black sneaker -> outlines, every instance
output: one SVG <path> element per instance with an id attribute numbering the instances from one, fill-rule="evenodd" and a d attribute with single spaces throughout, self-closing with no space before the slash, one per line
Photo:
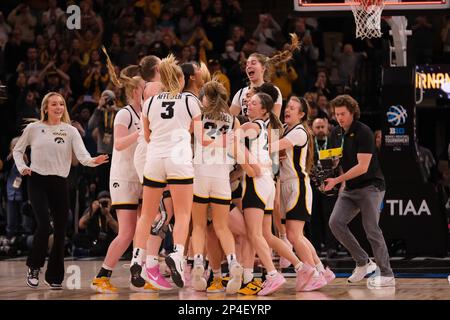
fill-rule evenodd
<path id="1" fill-rule="evenodd" d="M 130 268 L 131 278 L 131 282 L 134 287 L 140 288 L 144 287 L 144 286 L 146 282 L 142 277 L 141 274 L 142 270 L 142 266 L 140 264 L 136 263 L 134 263 Z"/>
<path id="2" fill-rule="evenodd" d="M 50 283 L 45 280 L 44 279 L 44 283 L 52 290 L 62 290 L 63 288 L 61 283 Z"/>
<path id="3" fill-rule="evenodd" d="M 27 285 L 32 288 L 37 288 L 39 284 L 39 276 L 40 270 L 39 268 L 33 269 L 35 268 L 28 268 L 27 279 Z"/>

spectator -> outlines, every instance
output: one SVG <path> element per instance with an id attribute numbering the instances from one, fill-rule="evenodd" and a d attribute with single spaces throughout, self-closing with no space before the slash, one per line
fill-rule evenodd
<path id="1" fill-rule="evenodd" d="M 15 72 L 17 67 L 21 61 L 25 60 L 27 51 L 27 45 L 23 42 L 22 37 L 22 32 L 20 28 L 15 28 L 12 33 L 11 37 L 6 44 L 5 49 L 5 61 L 8 61 L 7 66 L 7 74 L 11 74 Z"/>
<path id="2" fill-rule="evenodd" d="M 187 44 L 196 46 L 198 49 L 199 60 L 205 62 L 206 64 L 207 60 L 207 53 L 211 51 L 213 48 L 213 44 L 208 38 L 204 30 L 205 29 L 198 27 L 196 31 L 193 36 L 188 42 Z"/>
<path id="3" fill-rule="evenodd" d="M 441 39 L 443 46 L 443 62 L 447 62 L 450 61 L 450 15 L 444 19 L 444 21 L 443 26 L 441 30 Z"/>
<path id="4" fill-rule="evenodd" d="M 314 46 L 311 35 L 308 32 L 303 38 L 303 43 L 301 48 L 298 52 L 294 54 L 295 61 L 295 65 L 297 73 L 301 75 L 301 87 L 307 90 L 313 86 L 315 77 L 317 70 L 317 62 L 319 58 L 319 49 Z"/>
<path id="5" fill-rule="evenodd" d="M 16 8 L 12 10 L 8 16 L 7 20 L 14 29 L 19 28 L 22 32 L 22 37 L 23 41 L 29 44 L 33 43 L 35 39 L 35 27 L 38 20 L 31 14 L 29 5 L 25 4 L 19 4 Z"/>
<path id="6" fill-rule="evenodd" d="M 44 30 L 44 34 L 45 34 L 47 38 L 51 38 L 56 34 L 57 30 L 56 26 L 60 19 L 65 17 L 65 15 L 64 11 L 60 8 L 59 8 L 57 4 L 57 0 L 49 0 L 48 3 L 48 10 L 43 12 L 42 17 L 42 26 Z"/>
<path id="7" fill-rule="evenodd" d="M 12 29 L 10 25 L 6 22 L 4 17 L 3 12 L 0 12 L 0 42 L 2 42 L 6 44 L 8 41 L 9 34 L 12 32 Z"/>
<path id="8" fill-rule="evenodd" d="M 230 39 L 226 41 L 225 46 L 225 52 L 222 53 L 221 58 L 221 62 L 226 72 L 228 72 L 239 60 L 240 53 L 236 51 L 235 45 L 233 41 L 233 40 Z"/>
<path id="9" fill-rule="evenodd" d="M 161 32 L 163 34 L 170 33 L 174 33 L 175 31 L 175 24 L 173 20 L 173 17 L 171 12 L 167 10 L 164 10 L 162 14 L 159 21 L 157 26 L 157 30 Z"/>
<path id="10" fill-rule="evenodd" d="M 379 152 L 381 150 L 382 138 L 382 131 L 380 130 L 376 130 L 374 133 L 375 141 L 375 145 Z"/>
<path id="11" fill-rule="evenodd" d="M 147 49 L 148 46 L 153 42 L 159 40 L 161 36 L 160 32 L 156 31 L 155 20 L 150 16 L 145 16 L 142 22 L 139 30 L 136 34 L 135 41 L 137 46 L 142 49 L 143 48 Z M 120 39 L 121 38 L 117 39 L 118 34 L 116 32 L 113 36 L 113 44 L 120 46 Z M 114 39 L 114 35 L 116 35 L 116 39 Z"/>
<path id="12" fill-rule="evenodd" d="M 27 57 L 25 62 L 21 62 L 17 68 L 17 72 L 24 72 L 27 77 L 31 77 L 31 76 L 35 77 L 39 76 L 39 75 L 43 68 L 43 66 L 39 63 L 38 58 L 37 48 L 34 46 L 32 46 L 27 49 Z"/>
<path id="13" fill-rule="evenodd" d="M 111 159 L 113 144 L 113 125 L 115 116 L 119 109 L 116 106 L 116 95 L 110 90 L 104 90 L 102 93 L 97 107 L 91 117 L 88 124 L 88 129 L 93 131 L 93 135 L 97 138 L 97 154 L 108 154 Z M 98 176 L 99 180 L 98 187 L 101 190 L 109 190 L 109 180 L 110 162 L 97 168 Z"/>
<path id="14" fill-rule="evenodd" d="M 243 46 L 247 40 L 245 36 L 245 29 L 241 26 L 233 26 L 231 38 L 234 43 L 236 52 L 240 52 L 241 51 Z"/>
<path id="15" fill-rule="evenodd" d="M 257 50 L 258 52 L 267 56 L 272 56 L 276 49 L 276 44 L 277 34 L 281 32 L 281 29 L 277 22 L 274 20 L 271 14 L 259 14 L 259 22 L 257 27 L 252 36 L 258 40 L 258 46 Z"/>
<path id="16" fill-rule="evenodd" d="M 329 136 L 330 134 L 328 122 L 326 118 L 316 118 L 312 124 L 312 129 L 314 137 L 314 166 L 312 180 L 317 182 L 312 183 L 313 191 L 313 203 L 312 208 L 311 231 L 312 241 L 316 249 L 321 249 L 322 244 L 326 250 L 328 259 L 336 257 L 338 246 L 338 242 L 334 237 L 328 225 L 331 214 L 337 199 L 337 195 L 324 194 L 319 190 L 320 186 L 319 183 L 320 179 L 317 175 L 321 174 L 321 170 L 329 170 L 333 167 L 329 160 L 319 160 L 319 151 L 329 148 Z"/>
<path id="17" fill-rule="evenodd" d="M 192 37 L 196 29 L 200 24 L 200 17 L 195 13 L 194 6 L 192 5 L 188 5 L 185 10 L 185 14 L 180 18 L 178 26 L 180 37 L 181 42 L 183 43 L 187 43 Z"/>
<path id="18" fill-rule="evenodd" d="M 227 94 L 229 98 L 230 96 L 230 81 L 228 77 L 223 72 L 222 67 L 219 61 L 217 60 L 210 60 L 208 64 L 209 64 L 211 74 L 213 79 L 214 79 L 219 82 L 224 86 L 227 91 Z"/>
<path id="19" fill-rule="evenodd" d="M 232 25 L 241 25 L 243 21 L 242 9 L 239 0 L 226 0 L 226 8 L 228 19 L 229 24 Z"/>
<path id="20" fill-rule="evenodd" d="M 359 53 L 355 53 L 351 44 L 347 43 L 342 48 L 342 44 L 339 44 L 336 48 L 334 56 L 338 64 L 338 72 L 341 86 L 345 88 L 347 87 L 351 88 L 355 79 L 356 74 L 356 70 L 361 61 L 363 55 Z"/>
<path id="21" fill-rule="evenodd" d="M 314 86 L 311 90 L 312 91 L 324 96 L 329 100 L 334 98 L 336 94 L 336 90 L 332 84 L 330 82 L 327 75 L 326 71 L 322 70 L 317 73 L 317 77 Z"/>
<path id="22" fill-rule="evenodd" d="M 22 94 L 18 101 L 16 108 L 17 112 L 17 128 L 21 129 L 24 128 L 27 123 L 27 119 L 39 119 L 40 109 L 37 103 L 36 98 L 36 93 L 28 89 L 25 90 L 26 94 Z"/>
<path id="23" fill-rule="evenodd" d="M 433 41 L 434 37 L 433 26 L 428 22 L 427 17 L 423 16 L 418 16 L 415 21 L 415 23 L 411 28 L 413 32 L 412 38 L 414 45 L 415 60 L 416 64 L 425 64 L 432 63 L 433 55 Z"/>
<path id="24" fill-rule="evenodd" d="M 109 75 L 107 70 L 100 60 L 99 52 L 97 51 L 92 51 L 89 64 L 83 84 L 86 93 L 92 96 L 96 101 L 100 96 L 101 92 L 105 89 L 109 82 Z"/>
<path id="25" fill-rule="evenodd" d="M 118 224 L 116 220 L 115 213 L 111 208 L 111 199 L 108 191 L 103 191 L 98 194 L 98 199 L 93 201 L 82 217 L 79 222 L 79 229 L 83 231 L 75 235 L 73 240 L 75 248 L 74 255 L 78 256 L 82 255 L 93 256 L 105 256 L 111 242 L 115 237 L 118 231 Z"/>
<path id="26" fill-rule="evenodd" d="M 203 25 L 205 29 L 206 34 L 213 44 L 213 49 L 217 55 L 224 51 L 224 46 L 228 32 L 229 27 L 227 13 L 223 7 L 221 0 L 214 0 L 212 6 L 207 13 L 206 20 Z"/>
<path id="27" fill-rule="evenodd" d="M 12 151 L 20 137 L 15 137 L 10 144 L 10 152 L 4 164 L 4 171 L 7 172 L 6 181 L 7 200 L 7 235 L 10 239 L 15 236 L 16 236 L 21 232 L 32 233 L 32 222 L 31 218 L 24 215 L 22 215 L 22 209 L 25 192 L 23 179 L 14 162 L 12 155 Z M 28 162 L 25 155 L 25 162 Z M 19 226 L 22 226 L 22 230 L 20 230 Z"/>
<path id="28" fill-rule="evenodd" d="M 84 0 L 80 2 L 81 16 L 81 25 L 83 26 L 83 30 L 89 31 L 92 33 L 93 39 L 101 39 L 103 34 L 103 21 L 101 17 L 94 12 L 92 0 Z"/>
<path id="29" fill-rule="evenodd" d="M 191 57 L 191 53 L 190 46 L 185 45 L 183 48 L 182 48 L 180 57 L 178 59 L 180 65 L 184 63 L 188 62 L 192 60 Z"/>
<path id="30" fill-rule="evenodd" d="M 298 77 L 297 73 L 290 62 L 285 62 L 276 66 L 272 78 L 272 83 L 280 89 L 282 96 L 286 99 L 291 96 L 293 83 Z M 286 44 L 284 50 L 289 50 L 289 44 Z"/>

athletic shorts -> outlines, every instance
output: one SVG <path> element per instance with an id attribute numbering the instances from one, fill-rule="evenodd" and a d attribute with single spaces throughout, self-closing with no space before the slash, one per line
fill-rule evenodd
<path id="1" fill-rule="evenodd" d="M 274 200 L 276 190 L 274 182 L 270 175 L 264 175 L 257 177 L 253 178 L 245 176 L 243 188 L 243 192 L 242 203 L 243 209 L 250 208 L 257 208 L 263 210 L 265 214 L 271 214 L 273 210 Z"/>
<path id="2" fill-rule="evenodd" d="M 192 160 L 190 160 L 184 163 L 174 163 L 171 158 L 147 158 L 144 168 L 143 186 L 158 188 L 164 188 L 168 184 L 193 184 L 194 170 Z"/>
<path id="3" fill-rule="evenodd" d="M 115 210 L 119 209 L 136 210 L 138 207 L 140 202 L 139 201 L 142 196 L 142 186 L 138 181 L 134 182 L 119 180 L 112 179 L 110 182 L 110 191 L 112 206 Z"/>
<path id="4" fill-rule="evenodd" d="M 231 201 L 231 189 L 229 179 L 224 179 L 209 177 L 199 176 L 194 177 L 194 202 L 201 203 L 213 203 L 220 204 L 229 205 Z"/>
<path id="5" fill-rule="evenodd" d="M 237 180 L 232 183 L 231 184 L 232 195 L 231 196 L 233 200 L 242 198 L 242 185 L 240 181 L 241 180 Z"/>
<path id="6" fill-rule="evenodd" d="M 281 183 L 281 195 L 280 200 L 281 212 L 282 220 L 290 220 L 309 221 L 311 220 L 312 200 L 312 191 L 311 187 L 309 183 L 302 179 L 292 179 Z"/>
<path id="7" fill-rule="evenodd" d="M 147 144 L 145 143 L 138 143 L 135 150 L 134 157 L 134 165 L 141 184 L 143 183 L 143 174 L 146 160 L 147 148 Z"/>

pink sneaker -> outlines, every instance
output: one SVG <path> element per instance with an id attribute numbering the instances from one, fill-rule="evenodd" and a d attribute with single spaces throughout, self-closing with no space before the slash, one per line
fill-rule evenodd
<path id="1" fill-rule="evenodd" d="M 314 268 L 311 266 L 307 264 L 303 264 L 303 267 L 297 271 L 296 287 L 296 291 L 302 291 L 302 290 L 310 280 L 314 274 Z"/>
<path id="2" fill-rule="evenodd" d="M 170 290 L 172 289 L 172 285 L 164 278 L 160 272 L 159 267 L 159 265 L 157 265 L 151 268 L 146 268 L 147 278 L 148 281 L 155 287 L 161 290 Z"/>
<path id="3" fill-rule="evenodd" d="M 332 282 L 336 277 L 333 271 L 332 271 L 328 266 L 322 274 L 324 277 L 327 283 L 328 284 Z"/>
<path id="4" fill-rule="evenodd" d="M 319 274 L 319 276 L 313 276 L 310 280 L 301 291 L 306 292 L 317 290 L 327 285 L 327 282 L 322 274 Z"/>
<path id="5" fill-rule="evenodd" d="M 265 296 L 270 294 L 276 291 L 281 288 L 281 287 L 286 281 L 286 279 L 279 273 L 276 274 L 276 275 L 272 277 L 268 276 L 267 275 L 266 280 L 263 284 L 263 289 L 256 294 L 260 296 Z"/>

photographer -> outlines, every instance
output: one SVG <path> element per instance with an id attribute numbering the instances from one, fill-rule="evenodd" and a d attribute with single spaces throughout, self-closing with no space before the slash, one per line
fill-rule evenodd
<path id="1" fill-rule="evenodd" d="M 355 283 L 364 280 L 365 276 L 373 272 L 379 268 L 380 272 L 369 278 L 366 285 L 370 288 L 395 287 L 395 279 L 390 263 L 388 251 L 382 231 L 379 226 L 380 210 L 385 191 L 385 180 L 379 164 L 373 133 L 368 126 L 358 121 L 360 114 L 359 104 L 350 95 L 340 95 L 331 101 L 339 126 L 334 129 L 331 136 L 331 147 L 340 148 L 341 157 L 339 162 L 343 172 L 339 177 L 326 179 L 325 191 L 331 191 L 338 183 L 345 183 L 345 188 L 340 192 L 329 222 L 330 227 L 334 235 L 350 253 L 356 264 L 356 268 L 348 279 L 348 283 Z M 363 249 L 349 229 L 348 225 L 356 216 L 361 211 L 362 222 L 367 238 L 371 246 L 376 262 L 371 261 L 368 254 Z"/>
<path id="2" fill-rule="evenodd" d="M 110 90 L 104 90 L 102 93 L 97 107 L 89 120 L 88 127 L 93 133 L 94 139 L 96 138 L 97 142 L 97 154 L 108 154 L 111 160 L 113 145 L 113 127 L 115 116 L 119 109 L 116 105 L 116 98 L 114 92 Z M 110 162 L 108 164 L 97 168 L 98 176 L 99 177 L 98 186 L 99 190 L 109 190 L 109 182 Z"/>
<path id="3" fill-rule="evenodd" d="M 83 253 L 90 256 L 104 256 L 106 253 L 110 243 L 114 238 L 118 231 L 118 224 L 115 217 L 115 211 L 111 209 L 111 201 L 109 191 L 103 191 L 99 193 L 98 200 L 94 200 L 79 221 L 79 226 L 80 230 L 84 230 L 84 233 L 79 233 L 74 236 L 75 254 Z"/>
<path id="4" fill-rule="evenodd" d="M 327 118 L 316 118 L 312 124 L 312 129 L 314 137 L 314 165 L 311 176 L 311 183 L 313 191 L 313 197 L 311 227 L 311 234 L 313 243 L 317 250 L 321 250 L 321 245 L 324 244 L 324 249 L 326 250 L 328 259 L 335 258 L 337 253 L 337 242 L 332 233 L 328 225 L 329 219 L 337 198 L 337 192 L 323 193 L 320 188 L 326 178 L 335 176 L 335 172 L 331 159 L 319 160 L 319 151 L 329 148 L 329 123 Z"/>

